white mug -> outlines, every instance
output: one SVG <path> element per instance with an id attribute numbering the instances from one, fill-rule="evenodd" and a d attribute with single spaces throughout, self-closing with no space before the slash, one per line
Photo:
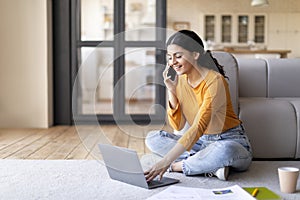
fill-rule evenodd
<path id="1" fill-rule="evenodd" d="M 299 175 L 299 168 L 293 167 L 281 167 L 277 169 L 279 170 L 278 171 L 280 187 L 281 192 L 286 193 L 294 193 L 296 190 L 298 177 Z"/>

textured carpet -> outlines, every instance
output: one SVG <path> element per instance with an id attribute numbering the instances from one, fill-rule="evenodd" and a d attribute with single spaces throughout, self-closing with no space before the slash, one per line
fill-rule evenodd
<path id="1" fill-rule="evenodd" d="M 0 199 L 31 199 L 78 199 L 82 200 L 87 199 L 111 199 L 115 200 L 120 199 L 145 199 L 165 189 L 167 187 L 149 190 L 133 186 L 110 179 L 105 168 L 101 162 L 90 160 L 20 160 L 0 160 Z M 208 178 L 200 176 L 187 177 L 179 173 L 166 173 L 166 176 L 178 178 L 181 182 L 177 186 L 197 187 L 202 188 L 218 188 L 230 186 L 237 184 L 243 187 L 265 186 L 272 190 L 285 199 L 292 200 L 300 200 L 300 177 L 298 180 L 297 192 L 293 194 L 284 194 L 280 192 L 277 172 L 277 168 L 281 166 L 293 166 L 300 167 L 300 162 L 272 161 L 265 162 L 263 161 L 257 161 L 252 163 L 251 167 L 247 172 L 239 173 L 231 173 L 228 181 L 221 181 L 216 178 Z"/>

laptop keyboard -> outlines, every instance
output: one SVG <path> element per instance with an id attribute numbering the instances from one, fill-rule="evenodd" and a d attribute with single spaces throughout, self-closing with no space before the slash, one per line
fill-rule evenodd
<path id="1" fill-rule="evenodd" d="M 149 182 L 147 182 L 147 183 L 149 187 L 152 186 L 159 185 L 163 182 L 157 180 L 153 180 Z"/>

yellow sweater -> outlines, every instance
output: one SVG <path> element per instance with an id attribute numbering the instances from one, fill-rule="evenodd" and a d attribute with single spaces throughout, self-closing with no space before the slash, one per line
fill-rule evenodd
<path id="1" fill-rule="evenodd" d="M 195 88 L 193 88 L 188 84 L 186 75 L 179 76 L 178 83 L 176 90 L 179 103 L 173 110 L 168 105 L 168 117 L 170 125 L 176 130 L 182 129 L 186 122 L 191 126 L 183 135 L 178 142 L 184 146 L 187 150 L 191 150 L 192 147 L 203 134 L 218 134 L 223 132 L 240 124 L 240 121 L 234 112 L 230 97 L 230 94 L 228 84 L 222 75 L 212 70 L 210 70 L 202 82 Z"/>

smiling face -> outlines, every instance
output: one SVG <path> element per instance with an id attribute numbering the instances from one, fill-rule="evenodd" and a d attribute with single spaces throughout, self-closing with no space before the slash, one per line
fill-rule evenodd
<path id="1" fill-rule="evenodd" d="M 197 60 L 199 56 L 199 54 L 194 52 L 187 51 L 187 50 L 175 44 L 172 44 L 167 47 L 167 59 L 168 65 L 174 69 L 177 73 L 179 75 L 185 74 L 189 74 L 197 64 Z"/>

